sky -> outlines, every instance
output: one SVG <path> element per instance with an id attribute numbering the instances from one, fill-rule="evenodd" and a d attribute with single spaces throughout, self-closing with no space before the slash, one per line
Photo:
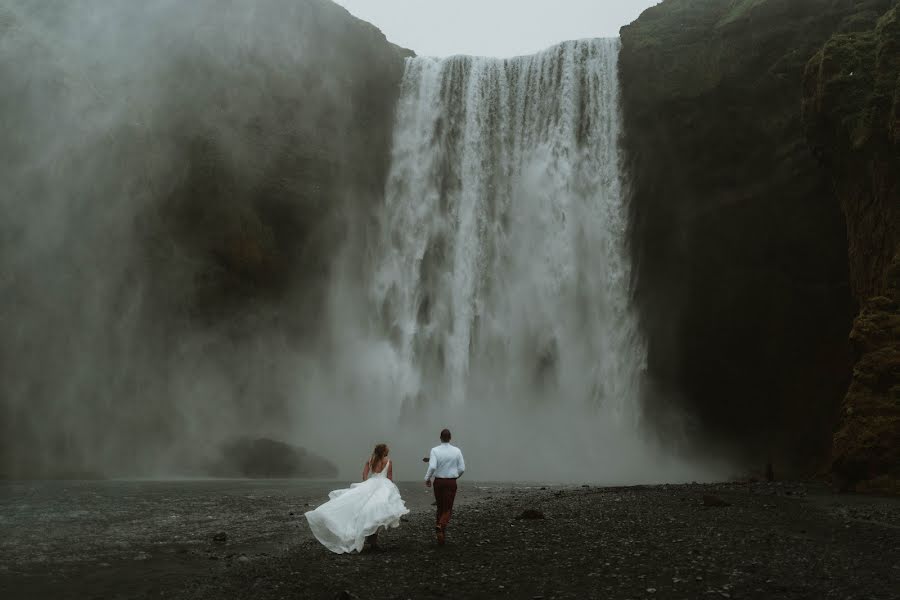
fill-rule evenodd
<path id="1" fill-rule="evenodd" d="M 533 53 L 565 40 L 595 37 L 613 37 L 618 35 L 619 28 L 637 18 L 647 7 L 657 4 L 659 0 L 335 0 L 356 16 L 377 26 L 391 42 L 426 56 L 446 56 L 458 54 L 504 57 Z"/>

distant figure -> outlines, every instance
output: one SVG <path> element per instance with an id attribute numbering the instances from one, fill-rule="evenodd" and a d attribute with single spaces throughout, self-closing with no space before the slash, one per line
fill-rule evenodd
<path id="1" fill-rule="evenodd" d="M 433 487 L 436 504 L 436 535 L 438 545 L 444 545 L 447 527 L 451 517 L 453 505 L 457 489 L 457 479 L 465 472 L 465 465 L 462 453 L 458 448 L 450 444 L 451 434 L 447 428 L 440 432 L 441 445 L 434 447 L 431 451 L 425 479 L 426 487 Z"/>
<path id="2" fill-rule="evenodd" d="M 392 464 L 389 458 L 389 448 L 384 444 L 377 444 L 363 469 L 361 483 L 353 483 L 350 488 L 336 490 L 329 493 L 329 501 L 304 515 L 315 537 L 327 548 L 335 553 L 361 552 L 367 540 L 373 550 L 377 548 L 377 536 L 380 528 L 398 528 L 401 517 L 409 512 L 400 496 L 399 490 L 392 480 Z"/>

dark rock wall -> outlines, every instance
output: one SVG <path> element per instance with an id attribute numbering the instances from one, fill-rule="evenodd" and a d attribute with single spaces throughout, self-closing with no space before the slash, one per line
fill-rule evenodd
<path id="1" fill-rule="evenodd" d="M 698 439 L 718 441 L 755 466 L 774 459 L 776 471 L 809 471 L 824 466 L 841 399 L 850 380 L 848 332 L 856 309 L 848 264 L 848 225 L 830 177 L 810 148 L 801 115 L 804 66 L 835 32 L 869 31 L 892 1 L 782 0 L 668 0 L 648 10 L 634 23 L 622 29 L 620 69 L 633 214 L 633 252 L 637 266 L 635 291 L 649 345 L 649 369 L 652 385 L 646 401 L 659 407 L 674 406 L 692 416 L 689 432 Z"/>
<path id="2" fill-rule="evenodd" d="M 834 437 L 832 467 L 841 487 L 900 493 L 900 8 L 895 0 L 894 7 L 868 29 L 834 35 L 809 62 L 804 79 L 804 119 L 812 146 L 833 181 L 835 192 L 847 219 L 851 281 L 854 296 L 862 308 L 854 323 L 850 338 L 855 362 L 852 381 L 841 408 L 839 425 Z"/>

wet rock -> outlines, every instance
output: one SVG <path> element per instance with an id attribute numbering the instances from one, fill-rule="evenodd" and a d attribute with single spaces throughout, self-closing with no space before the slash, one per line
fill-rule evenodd
<path id="1" fill-rule="evenodd" d="M 655 360 L 649 362 L 648 375 L 662 398 L 683 397 L 699 425 L 755 457 L 770 451 L 779 464 L 779 478 L 827 449 L 836 407 L 847 386 L 847 333 L 854 304 L 847 281 L 847 229 L 853 227 L 840 209 L 829 173 L 856 164 L 868 174 L 856 181 L 881 179 L 867 162 L 838 158 L 834 168 L 819 166 L 801 125 L 802 80 L 807 61 L 835 31 L 837 23 L 861 10 L 862 2 L 832 2 L 816 0 L 722 2 L 718 0 L 662 1 L 621 31 L 620 80 L 624 126 L 623 147 L 630 161 L 632 231 L 629 244 L 641 268 L 633 292 Z M 774 266 L 769 256 L 772 248 L 804 248 Z M 830 289 L 825 302 L 821 291 L 804 285 L 795 274 L 815 272 L 820 289 Z M 870 95 L 858 86 L 842 82 L 839 88 L 855 99 Z M 741 139 L 739 147 L 703 152 L 725 139 Z M 760 423 L 775 434 L 770 447 L 758 440 Z M 787 211 L 798 221 L 772 224 L 770 215 Z M 875 97 L 890 111 L 892 91 Z M 871 239 L 886 239 L 871 228 L 858 228 Z M 735 314 L 741 315 L 740 326 L 732 326 Z M 785 150 L 777 154 L 763 149 L 774 147 Z M 725 199 L 740 196 L 740 206 Z M 719 252 L 726 239 L 729 251 Z M 728 368 L 709 369 L 720 362 Z M 741 98 L 739 107 L 729 98 Z M 730 401 L 721 401 L 725 389 Z"/>
<path id="2" fill-rule="evenodd" d="M 515 518 L 525 520 L 531 520 L 544 519 L 545 517 L 543 512 L 535 509 L 526 509 Z"/>
<path id="3" fill-rule="evenodd" d="M 346 590 L 344 590 L 335 594 L 334 599 L 337 600 L 359 600 L 359 596 L 356 595 Z"/>
<path id="4" fill-rule="evenodd" d="M 214 542 L 220 543 L 224 543 L 226 542 L 228 538 L 227 533 L 223 532 L 218 532 L 212 538 Z"/>

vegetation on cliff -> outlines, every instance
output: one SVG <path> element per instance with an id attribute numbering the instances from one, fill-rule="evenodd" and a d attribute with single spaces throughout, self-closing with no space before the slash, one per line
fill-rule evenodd
<path id="1" fill-rule="evenodd" d="M 842 488 L 900 492 L 900 308 L 900 8 L 895 0 L 892 8 L 870 30 L 835 34 L 809 62 L 804 79 L 804 118 L 810 141 L 833 181 L 837 197 L 847 219 L 852 289 L 862 309 L 855 321 L 850 337 L 855 363 L 851 384 L 843 402 L 832 451 L 832 468 Z"/>

